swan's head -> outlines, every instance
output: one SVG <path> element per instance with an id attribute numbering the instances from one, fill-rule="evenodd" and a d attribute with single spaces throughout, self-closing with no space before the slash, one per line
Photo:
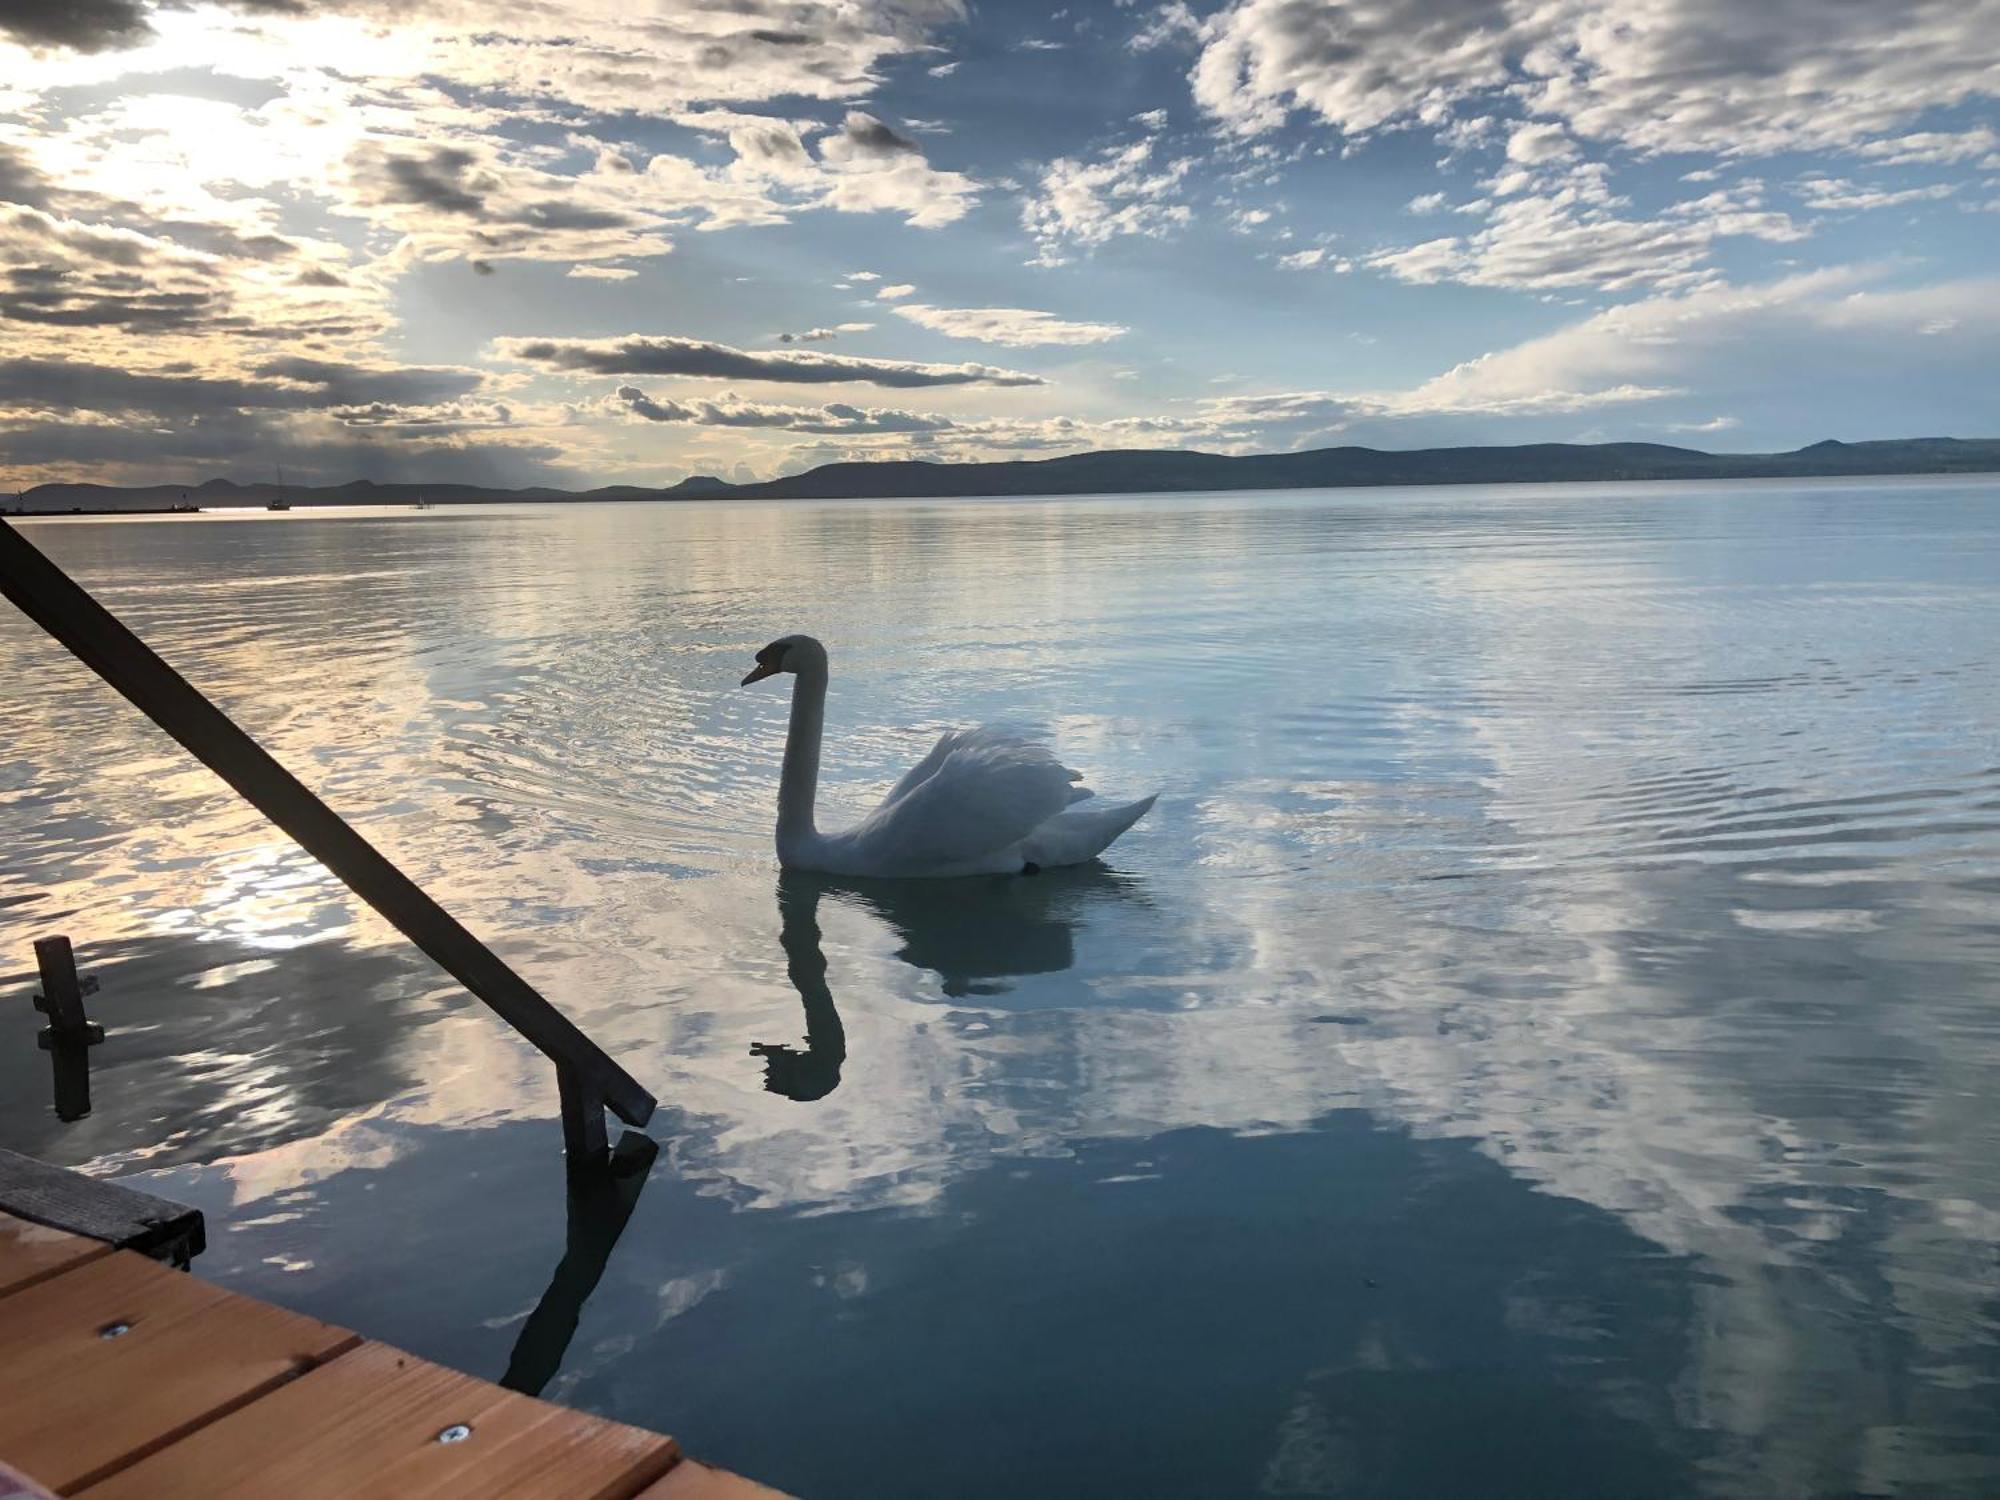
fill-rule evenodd
<path id="1" fill-rule="evenodd" d="M 775 640 L 755 654 L 755 666 L 741 681 L 745 686 L 782 672 L 800 672 L 813 662 L 824 666 L 827 657 L 824 648 L 815 638 L 803 635 L 792 635 Z"/>

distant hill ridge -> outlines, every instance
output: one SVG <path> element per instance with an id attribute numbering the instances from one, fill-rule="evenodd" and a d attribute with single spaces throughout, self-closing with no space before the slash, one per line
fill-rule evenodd
<path id="1" fill-rule="evenodd" d="M 967 463 L 902 460 L 833 463 L 771 481 L 740 486 L 709 476 L 692 476 L 671 487 L 613 486 L 582 491 L 360 481 L 322 487 L 240 485 L 219 477 L 194 486 L 115 487 L 90 484 L 46 484 L 25 492 L 19 507 L 28 512 L 164 509 L 173 506 L 261 506 L 282 495 L 295 506 L 559 502 L 729 498 L 760 499 L 906 498 L 1135 493 L 1477 483 L 1766 478 L 2000 472 L 2000 439 L 1920 438 L 1849 443 L 1827 440 L 1788 453 L 1722 454 L 1652 443 L 1547 444 L 1395 450 L 1354 447 L 1236 456 L 1186 450 L 1107 450 L 1046 459 Z"/>

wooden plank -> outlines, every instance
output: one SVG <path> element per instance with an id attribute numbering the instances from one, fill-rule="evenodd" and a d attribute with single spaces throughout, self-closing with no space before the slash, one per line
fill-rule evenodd
<path id="1" fill-rule="evenodd" d="M 782 1493 L 729 1472 L 684 1459 L 663 1479 L 641 1492 L 632 1500 L 789 1500 Z"/>
<path id="2" fill-rule="evenodd" d="M 88 1490 L 89 1500 L 150 1500 L 182 1495 L 209 1500 L 432 1500 L 432 1496 L 487 1500 L 622 1500 L 673 1465 L 678 1451 L 670 1438 L 550 1405 L 427 1362 L 387 1345 L 369 1342 Z M 459 1441 L 441 1442 L 439 1434 L 460 1425 L 471 1430 Z"/>
<path id="3" fill-rule="evenodd" d="M 116 1251 L 0 1300 L 0 1454 L 50 1488 L 67 1494 L 115 1472 L 359 1342 L 355 1334 L 242 1297 L 128 1252 Z"/>
<path id="4" fill-rule="evenodd" d="M 201 1212 L 108 1179 L 95 1178 L 0 1149 L 0 1212 L 184 1266 L 206 1244 Z"/>
<path id="5" fill-rule="evenodd" d="M 72 579 L 5 521 L 0 521 L 0 592 L 199 759 L 469 990 L 554 1061 L 566 1066 L 627 1124 L 643 1126 L 656 1105 L 652 1096 L 569 1020 Z"/>
<path id="6" fill-rule="evenodd" d="M 56 1275 L 68 1269 L 110 1253 L 109 1245 L 0 1212 L 0 1298 Z"/>

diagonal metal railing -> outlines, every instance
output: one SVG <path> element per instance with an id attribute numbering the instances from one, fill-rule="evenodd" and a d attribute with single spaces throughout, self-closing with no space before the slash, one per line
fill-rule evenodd
<path id="1" fill-rule="evenodd" d="M 601 1157 L 606 1147 L 605 1107 L 631 1126 L 643 1125 L 654 1111 L 656 1100 L 581 1030 L 374 847 L 16 529 L 0 519 L 0 592 L 240 794 L 556 1064 L 566 1144 L 573 1163 Z"/>

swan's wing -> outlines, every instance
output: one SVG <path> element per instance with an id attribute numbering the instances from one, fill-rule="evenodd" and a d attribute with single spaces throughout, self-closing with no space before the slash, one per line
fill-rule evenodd
<path id="1" fill-rule="evenodd" d="M 1095 858 L 1150 810 L 1158 798 L 1156 794 L 1122 806 L 1105 807 L 1093 801 L 1089 806 L 1073 806 L 1038 826 L 1023 844 L 1024 859 L 1048 869 L 1080 864 Z"/>
<path id="2" fill-rule="evenodd" d="M 1079 773 L 1062 765 L 1041 742 L 1002 726 L 988 726 L 946 735 L 932 751 L 851 834 L 856 845 L 867 849 L 870 861 L 884 869 L 923 869 L 965 862 L 1016 843 L 1075 800 Z"/>
<path id="3" fill-rule="evenodd" d="M 879 807 L 887 807 L 930 778 L 950 751 L 970 734 L 976 734 L 980 731 L 951 730 L 941 735 L 935 746 L 899 780 L 883 799 Z"/>

